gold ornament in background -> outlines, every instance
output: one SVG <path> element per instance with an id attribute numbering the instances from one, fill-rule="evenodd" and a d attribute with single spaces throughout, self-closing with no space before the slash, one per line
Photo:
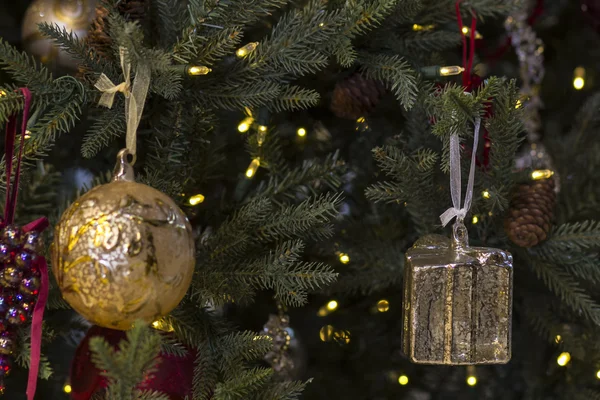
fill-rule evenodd
<path id="1" fill-rule="evenodd" d="M 35 0 L 26 11 L 22 26 L 22 39 L 24 49 L 29 53 L 39 57 L 45 63 L 51 62 L 63 67 L 75 68 L 76 64 L 71 56 L 63 50 L 59 49 L 53 41 L 40 33 L 37 25 L 44 22 L 51 24 L 56 24 L 62 29 L 73 32 L 80 39 L 84 38 L 95 15 L 95 0 Z"/>
<path id="2" fill-rule="evenodd" d="M 136 319 L 142 319 L 150 323 L 166 315 L 175 308 L 184 296 L 191 282 L 195 263 L 195 253 L 192 229 L 185 215 L 168 196 L 146 185 L 134 182 L 132 166 L 127 162 L 128 150 L 121 150 L 113 182 L 94 188 L 78 199 L 62 216 L 55 229 L 54 243 L 52 249 L 53 270 L 64 299 L 78 312 L 93 323 L 107 328 L 127 330 Z"/>

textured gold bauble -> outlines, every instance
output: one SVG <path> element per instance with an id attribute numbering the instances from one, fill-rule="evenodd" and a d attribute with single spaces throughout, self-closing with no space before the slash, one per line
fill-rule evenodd
<path id="1" fill-rule="evenodd" d="M 168 314 L 183 298 L 191 282 L 195 261 L 194 241 L 190 224 L 184 214 L 168 196 L 146 185 L 131 181 L 133 173 L 122 150 L 119 168 L 113 182 L 94 188 L 78 199 L 64 214 L 56 227 L 52 251 L 53 271 L 64 298 L 76 311 L 95 324 L 112 329 L 129 329 L 135 320 L 140 319 L 150 322 Z"/>
<path id="2" fill-rule="evenodd" d="M 56 24 L 60 27 L 73 32 L 80 39 L 86 36 L 91 23 L 95 15 L 96 0 L 34 0 L 26 11 L 22 26 L 22 35 L 23 45 L 26 51 L 41 58 L 43 62 L 51 62 L 68 67 L 76 67 L 72 57 L 63 50 L 59 49 L 52 40 L 43 36 L 38 29 L 38 24 L 44 22 L 51 24 Z"/>

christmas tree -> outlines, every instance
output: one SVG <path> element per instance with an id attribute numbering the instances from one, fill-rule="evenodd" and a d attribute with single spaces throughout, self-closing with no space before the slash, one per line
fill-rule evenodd
<path id="1" fill-rule="evenodd" d="M 600 313 L 598 248 L 600 244 L 597 129 L 600 100 L 596 87 L 600 18 L 600 6 L 593 1 L 527 0 L 317 0 L 290 2 L 283 0 L 36 0 L 0 6 L 0 120 L 7 125 L 0 186 L 7 197 L 0 241 L 0 374 L 5 398 L 12 399 L 98 399 L 584 399 L 600 398 Z M 436 274 L 419 280 L 420 252 L 435 254 Z M 43 226 L 27 224 L 47 216 L 50 227 L 37 239 Z M 455 246 L 465 225 L 470 247 Z M 45 281 L 44 255 L 48 259 L 49 281 Z"/>

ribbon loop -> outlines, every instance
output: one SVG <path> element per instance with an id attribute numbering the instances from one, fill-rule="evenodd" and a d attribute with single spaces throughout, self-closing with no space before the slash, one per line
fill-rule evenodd
<path id="1" fill-rule="evenodd" d="M 138 65 L 133 84 L 131 82 L 131 64 L 127 59 L 128 52 L 126 48 L 120 46 L 120 62 L 124 77 L 124 81 L 116 86 L 105 74 L 101 74 L 94 86 L 103 93 L 102 94 L 98 104 L 108 108 L 112 107 L 116 93 L 119 92 L 123 93 L 126 99 L 125 106 L 125 110 L 127 126 L 126 146 L 130 153 L 135 156 L 136 152 L 136 134 L 141 118 L 150 83 L 151 74 L 150 69 L 147 65 Z"/>
<path id="2" fill-rule="evenodd" d="M 462 222 L 470 209 L 472 201 L 476 160 L 476 155 L 479 138 L 479 134 L 481 122 L 481 117 L 476 116 L 474 126 L 474 135 L 472 152 L 471 157 L 471 162 L 464 203 L 462 208 L 460 207 L 462 186 L 461 178 L 460 155 L 459 137 L 457 131 L 451 133 L 449 149 L 450 157 L 450 183 L 451 195 L 453 206 L 447 209 L 444 213 L 440 215 L 442 226 L 446 226 L 452 219 L 456 217 L 458 222 Z"/>

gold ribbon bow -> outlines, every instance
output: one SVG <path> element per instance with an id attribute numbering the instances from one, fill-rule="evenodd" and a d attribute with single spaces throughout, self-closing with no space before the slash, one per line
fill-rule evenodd
<path id="1" fill-rule="evenodd" d="M 130 153 L 135 157 L 136 149 L 136 132 L 140 122 L 145 102 L 149 87 L 151 74 L 148 65 L 138 65 L 133 84 L 132 86 L 130 77 L 131 65 L 127 58 L 128 52 L 125 47 L 120 47 L 120 62 L 124 77 L 124 81 L 116 86 L 103 72 L 94 86 L 103 93 L 98 104 L 108 108 L 112 107 L 116 93 L 119 92 L 123 93 L 126 99 L 125 104 L 125 111 L 127 126 L 126 146 Z"/>

